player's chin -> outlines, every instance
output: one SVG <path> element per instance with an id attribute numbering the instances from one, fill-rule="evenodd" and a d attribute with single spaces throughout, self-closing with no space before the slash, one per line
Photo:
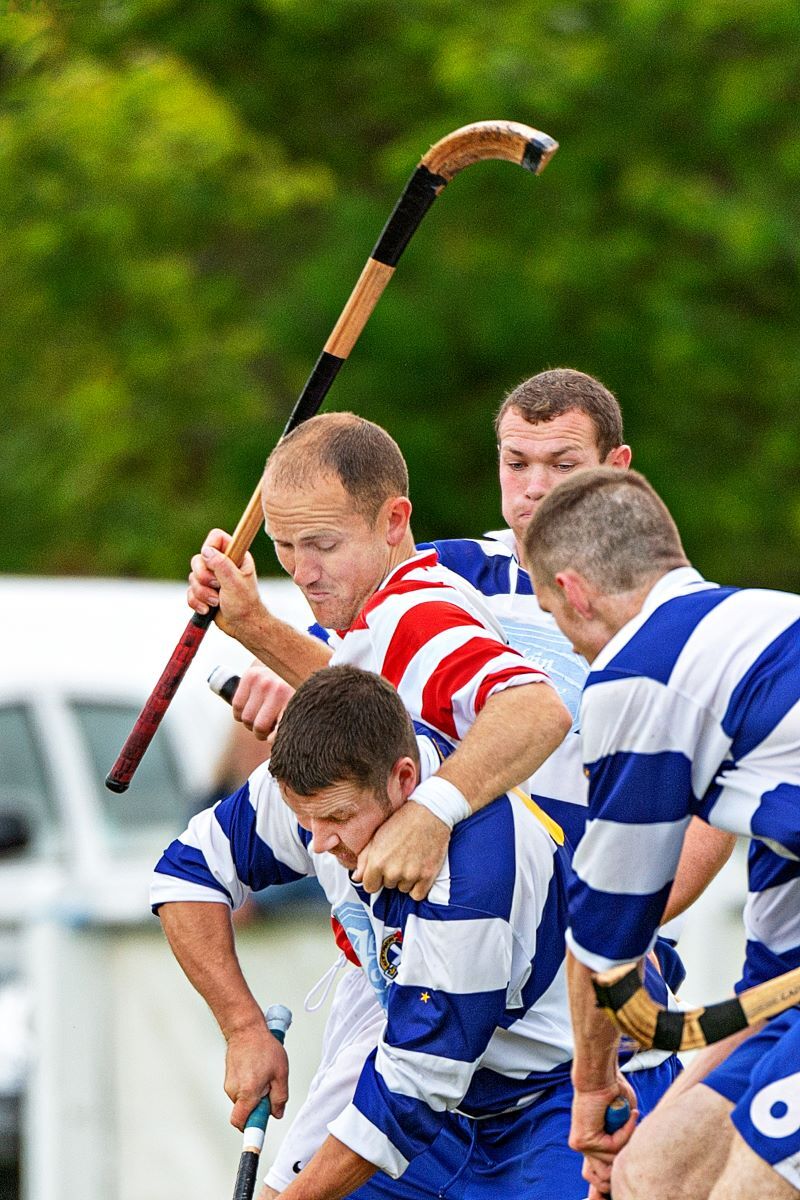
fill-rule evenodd
<path id="1" fill-rule="evenodd" d="M 349 851 L 340 850 L 334 852 L 334 856 L 341 865 L 349 871 L 353 871 L 357 867 L 358 861 L 358 857 Z"/>
<path id="2" fill-rule="evenodd" d="M 351 613 L 350 606 L 346 606 L 329 594 L 317 595 L 306 592 L 305 595 L 317 623 L 325 629 L 347 629 L 352 623 L 355 614 Z"/>

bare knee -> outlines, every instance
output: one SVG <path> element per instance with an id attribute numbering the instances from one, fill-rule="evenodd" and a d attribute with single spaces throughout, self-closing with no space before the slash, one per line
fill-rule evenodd
<path id="1" fill-rule="evenodd" d="M 733 1131 L 729 1116 L 730 1104 L 702 1084 L 688 1090 L 681 1105 L 658 1106 L 638 1127 L 628 1145 L 615 1160 L 612 1176 L 612 1195 L 619 1200 L 705 1200 L 726 1163 Z"/>

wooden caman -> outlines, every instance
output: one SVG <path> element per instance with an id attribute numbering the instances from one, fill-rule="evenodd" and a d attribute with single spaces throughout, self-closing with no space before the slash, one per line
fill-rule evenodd
<path id="1" fill-rule="evenodd" d="M 339 370 L 348 357 L 392 275 L 399 258 L 435 199 L 458 172 L 479 161 L 497 159 L 515 163 L 537 175 L 541 173 L 559 146 L 552 138 L 526 125 L 508 121 L 482 121 L 459 128 L 437 142 L 421 159 L 393 210 L 300 395 L 284 429 L 282 437 L 318 412 Z M 105 781 L 110 791 L 125 792 L 215 614 L 193 614 Z M 236 527 L 226 554 L 236 565 L 240 565 L 263 521 L 260 481 Z"/>

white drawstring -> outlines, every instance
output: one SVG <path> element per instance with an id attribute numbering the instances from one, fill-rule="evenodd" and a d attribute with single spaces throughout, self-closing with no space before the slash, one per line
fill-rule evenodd
<path id="1" fill-rule="evenodd" d="M 337 973 L 345 966 L 347 959 L 344 953 L 340 952 L 337 958 L 309 991 L 304 1002 L 304 1010 L 309 1013 L 317 1011 L 326 1001 L 335 981 Z M 314 1001 L 315 996 L 322 988 L 322 993 L 318 1000 Z"/>

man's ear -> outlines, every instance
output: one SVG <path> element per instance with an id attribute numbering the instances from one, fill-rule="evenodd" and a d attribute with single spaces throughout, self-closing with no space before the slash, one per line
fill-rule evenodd
<path id="1" fill-rule="evenodd" d="M 405 537 L 409 527 L 412 508 L 411 501 L 406 497 L 393 497 L 385 503 L 385 511 L 383 515 L 386 523 L 386 538 L 387 544 L 393 547 L 399 545 Z"/>
<path id="2" fill-rule="evenodd" d="M 611 450 L 604 460 L 602 465 L 613 467 L 620 469 L 628 469 L 631 463 L 632 457 L 632 451 L 630 445 L 624 444 Z"/>
<path id="3" fill-rule="evenodd" d="M 415 761 L 409 756 L 403 756 L 397 760 L 391 770 L 388 789 L 390 797 L 395 807 L 395 795 L 399 803 L 405 802 L 416 787 L 419 779 L 419 770 Z"/>
<path id="4" fill-rule="evenodd" d="M 556 574 L 555 579 L 556 586 L 561 590 L 564 597 L 577 614 L 585 619 L 590 619 L 595 615 L 593 603 L 593 590 L 584 577 L 574 570 L 568 569 Z"/>

